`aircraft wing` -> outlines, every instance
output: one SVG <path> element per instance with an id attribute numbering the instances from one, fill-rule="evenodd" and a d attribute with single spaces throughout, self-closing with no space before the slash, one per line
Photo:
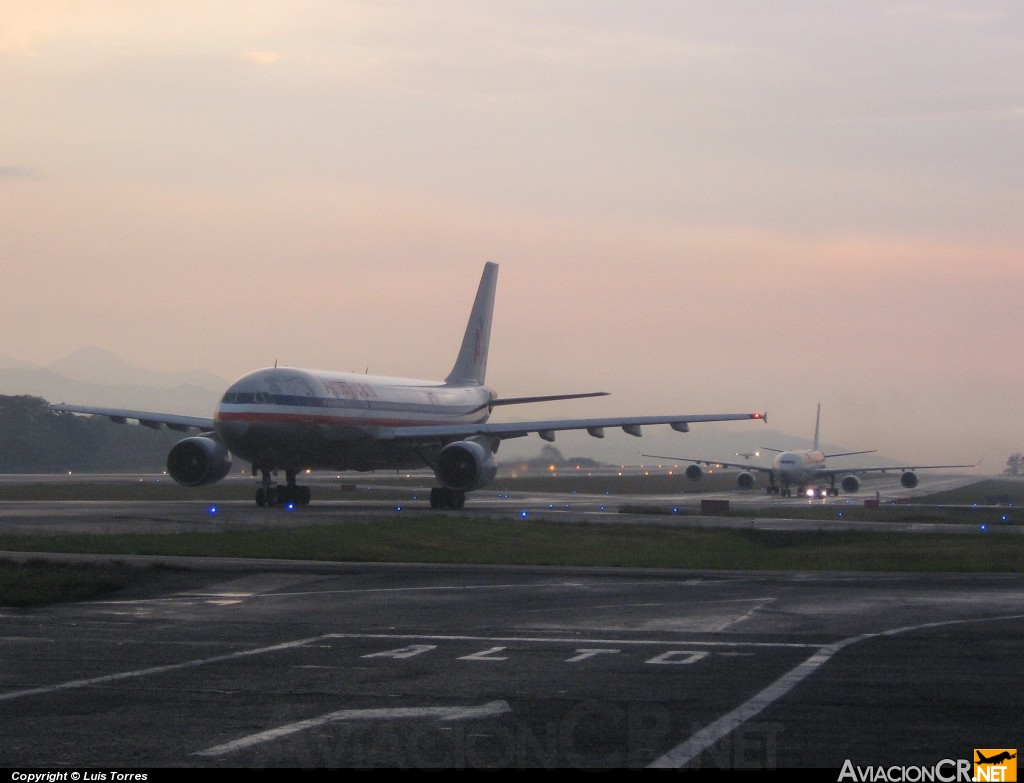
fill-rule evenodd
<path id="1" fill-rule="evenodd" d="M 501 439 L 520 438 L 536 432 L 542 439 L 553 441 L 557 431 L 585 430 L 594 437 L 604 437 L 605 428 L 620 428 L 627 433 L 640 438 L 642 426 L 667 424 L 677 431 L 687 432 L 691 423 L 719 421 L 764 420 L 766 415 L 760 413 L 728 413 L 724 414 L 710 414 L 577 419 L 563 419 L 505 423 L 488 423 L 457 425 L 422 425 L 379 430 L 374 436 L 382 440 L 440 440 L 463 439 L 475 436 L 487 436 Z"/>
<path id="2" fill-rule="evenodd" d="M 129 419 L 137 420 L 141 425 L 154 429 L 158 429 L 162 426 L 166 426 L 170 429 L 183 432 L 193 428 L 211 432 L 214 428 L 214 420 L 210 418 L 197 417 L 122 409 L 72 405 L 62 404 L 51 404 L 49 408 L 56 411 L 106 416 L 118 423 L 124 423 Z"/>
<path id="3" fill-rule="evenodd" d="M 771 473 L 773 469 L 769 467 L 754 465 L 747 463 L 735 463 L 716 460 L 680 457 L 676 456 L 658 455 L 641 453 L 639 456 L 660 459 L 690 462 L 700 465 L 704 465 L 716 467 L 733 468 L 740 469 L 745 471 L 761 473 Z"/>
<path id="4" fill-rule="evenodd" d="M 925 465 L 900 464 L 885 466 L 873 466 L 822 468 L 816 470 L 816 474 L 822 477 L 877 472 L 915 471 L 926 469 L 973 468 L 979 467 L 981 460 L 973 464 Z"/>

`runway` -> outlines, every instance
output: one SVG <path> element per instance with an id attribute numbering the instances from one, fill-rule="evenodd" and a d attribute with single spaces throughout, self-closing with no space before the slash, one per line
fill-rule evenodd
<path id="1" fill-rule="evenodd" d="M 464 510 L 447 512 L 429 508 L 428 497 L 431 478 L 424 478 L 422 488 L 400 483 L 390 484 L 385 476 L 363 481 L 347 500 L 318 500 L 316 484 L 313 503 L 305 507 L 258 508 L 251 500 L 204 501 L 198 500 L 136 501 L 132 500 L 6 501 L 0 503 L 0 532 L 9 534 L 183 532 L 310 524 L 331 524 L 340 514 L 387 517 L 447 514 L 471 514 L 509 520 L 534 520 L 695 527 L 737 527 L 770 530 L 880 530 L 909 533 L 936 532 L 978 534 L 978 526 L 973 523 L 872 522 L 857 513 L 868 502 L 878 500 L 883 504 L 910 503 L 918 496 L 956 488 L 975 481 L 977 477 L 946 475 L 922 476 L 920 487 L 913 493 L 901 488 L 897 475 L 878 478 L 859 492 L 826 498 L 780 498 L 757 491 L 704 492 L 687 494 L 592 492 L 531 492 L 484 489 L 471 494 Z M 729 503 L 731 515 L 701 514 L 701 503 L 706 500 Z M 990 531 L 1013 535 L 1024 535 L 1024 527 L 998 525 L 999 514 L 993 513 Z M 801 511 L 810 508 L 827 512 L 818 520 L 785 516 L 786 509 Z M 60 481 L 63 477 L 33 477 L 32 481 Z M 0 477 L 0 484 L 20 479 L 10 476 Z M 89 482 L 91 477 L 74 477 L 74 481 Z M 119 477 L 123 485 L 134 480 Z"/>
<path id="2" fill-rule="evenodd" d="M 1020 693 L 1019 653 L 1024 627 L 1024 581 L 1020 577 L 699 573 L 381 565 L 283 565 L 249 570 L 196 572 L 188 585 L 134 598 L 2 613 L 0 699 L 5 717 L 0 764 L 10 767 L 523 767 L 840 768 L 847 758 L 859 765 L 934 764 L 944 759 L 970 759 L 974 747 L 1017 747 L 1024 727 L 1015 694 Z"/>
<path id="3" fill-rule="evenodd" d="M 4 714 L 0 765 L 15 768 L 293 767 L 316 768 L 769 768 L 922 765 L 973 758 L 973 748 L 1019 747 L 1024 725 L 1015 694 L 1020 693 L 1019 653 L 1024 632 L 1024 575 L 758 573 L 427 565 L 213 561 L 198 557 L 192 571 L 168 572 L 164 581 L 124 598 L 26 610 L 0 609 L 0 702 Z M 4 504 L 0 526 L 90 528 L 175 529 L 192 525 L 245 525 L 255 518 L 287 520 L 289 511 L 230 504 L 211 518 L 201 504 L 57 504 Z M 301 510 L 313 520 L 343 513 L 344 502 Z M 494 502 L 494 513 L 517 513 L 521 497 Z M 381 514 L 410 513 L 370 503 Z M 562 513 L 539 505 L 529 513 Z"/>

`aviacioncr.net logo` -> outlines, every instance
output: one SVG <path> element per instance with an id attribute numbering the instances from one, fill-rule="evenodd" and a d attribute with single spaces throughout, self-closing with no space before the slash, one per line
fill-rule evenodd
<path id="1" fill-rule="evenodd" d="M 848 758 L 843 765 L 838 778 L 838 783 L 967 783 L 972 780 L 971 776 L 972 762 L 965 759 L 944 759 L 931 766 L 903 766 L 899 765 L 883 766 L 855 766 Z"/>
<path id="2" fill-rule="evenodd" d="M 1017 749 L 979 749 L 975 748 L 974 753 L 974 772 L 972 780 L 978 782 L 1015 783 L 1017 779 Z"/>

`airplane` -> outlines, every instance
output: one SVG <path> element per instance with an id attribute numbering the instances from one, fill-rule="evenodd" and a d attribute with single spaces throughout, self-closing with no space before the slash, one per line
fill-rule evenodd
<path id="1" fill-rule="evenodd" d="M 770 494 L 778 494 L 782 497 L 791 496 L 795 486 L 797 495 L 811 497 L 838 496 L 839 490 L 836 486 L 837 476 L 843 475 L 839 486 L 849 494 L 859 490 L 861 482 L 857 474 L 901 470 L 900 484 L 905 488 L 912 489 L 918 485 L 917 470 L 947 468 L 976 468 L 980 463 L 969 465 L 872 466 L 860 467 L 827 468 L 826 458 L 872 453 L 876 450 L 842 452 L 829 454 L 822 453 L 819 446 L 820 403 L 817 410 L 813 444 L 810 450 L 783 450 L 762 446 L 763 449 L 777 454 L 771 467 L 684 457 L 675 457 L 640 453 L 644 457 L 675 460 L 695 463 L 686 468 L 685 475 L 695 482 L 705 475 L 701 465 L 741 469 L 736 479 L 739 489 L 750 489 L 755 482 L 755 473 L 767 474 L 769 484 L 764 490 Z"/>
<path id="2" fill-rule="evenodd" d="M 600 392 L 501 398 L 485 382 L 498 265 L 489 261 L 484 267 L 465 333 L 452 370 L 442 382 L 281 367 L 260 369 L 243 376 L 229 386 L 211 418 L 66 404 L 51 404 L 51 410 L 105 416 L 121 424 L 131 419 L 153 429 L 164 426 L 184 433 L 196 428 L 201 432 L 175 443 L 167 457 L 167 472 L 177 483 L 194 488 L 220 481 L 230 473 L 233 455 L 252 464 L 252 473 L 263 476 L 255 497 L 259 506 L 304 505 L 310 503 L 310 489 L 295 482 L 300 472 L 318 469 L 365 471 L 430 467 L 440 485 L 430 490 L 431 508 L 463 509 L 467 493 L 485 486 L 498 474 L 494 456 L 502 440 L 536 434 L 550 442 L 558 431 L 585 430 L 593 437 L 604 438 L 605 428 L 621 427 L 624 432 L 640 438 L 643 425 L 667 424 L 676 431 L 688 433 L 691 422 L 765 420 L 762 412 L 544 420 L 496 424 L 487 420 L 495 407 L 606 395 Z M 284 470 L 287 484 L 274 486 L 271 477 Z"/>
<path id="3" fill-rule="evenodd" d="M 1003 751 L 990 758 L 984 756 L 980 751 L 976 751 L 978 758 L 976 763 L 981 764 L 999 764 L 1000 762 L 1016 758 L 1017 753 L 1011 753 L 1007 751 Z"/>

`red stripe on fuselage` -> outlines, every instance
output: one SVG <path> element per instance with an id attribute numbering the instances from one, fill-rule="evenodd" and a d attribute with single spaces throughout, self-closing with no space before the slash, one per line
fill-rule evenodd
<path id="1" fill-rule="evenodd" d="M 454 424 L 472 424 L 486 422 L 487 415 L 477 419 L 394 419 L 363 417 L 349 417 L 325 415 L 314 413 L 295 414 L 291 413 L 247 412 L 226 412 L 218 411 L 215 415 L 215 422 L 274 423 L 304 423 L 352 426 L 378 426 L 391 427 Z"/>

